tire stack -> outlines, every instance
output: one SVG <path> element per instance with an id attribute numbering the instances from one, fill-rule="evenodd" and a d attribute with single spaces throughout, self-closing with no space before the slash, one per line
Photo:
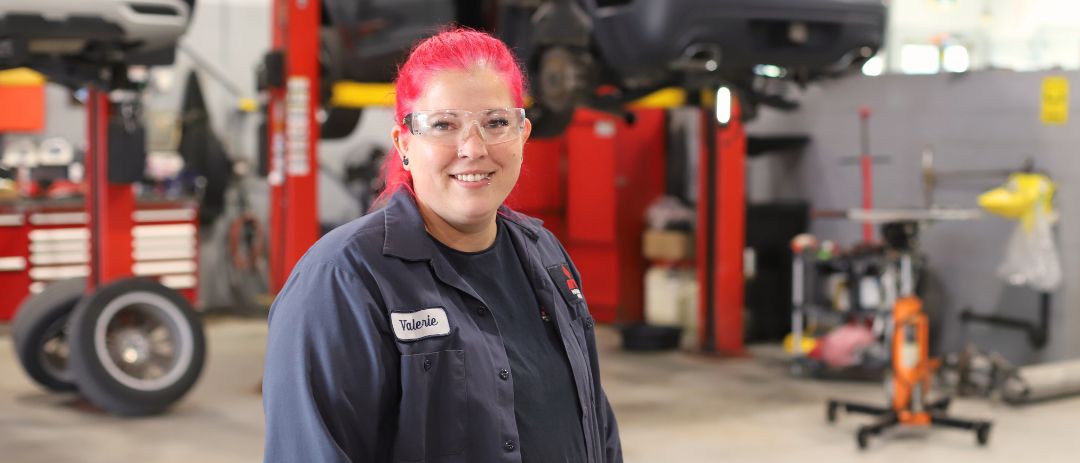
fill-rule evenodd
<path id="1" fill-rule="evenodd" d="M 13 338 L 18 358 L 26 373 L 42 387 L 53 392 L 77 391 L 93 404 L 117 416 L 142 416 L 162 413 L 184 396 L 198 380 L 205 360 L 205 340 L 200 319 L 188 301 L 177 292 L 154 281 L 141 278 L 124 278 L 88 291 L 85 279 L 62 280 L 51 284 L 38 294 L 29 296 L 19 305 L 13 325 Z"/>

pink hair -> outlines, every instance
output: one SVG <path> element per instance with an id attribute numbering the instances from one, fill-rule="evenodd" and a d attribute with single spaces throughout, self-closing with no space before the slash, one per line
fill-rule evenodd
<path id="1" fill-rule="evenodd" d="M 482 67 L 493 71 L 505 81 L 516 106 L 521 107 L 524 103 L 525 81 L 521 68 L 512 53 L 502 41 L 486 33 L 466 28 L 457 27 L 442 31 L 417 43 L 412 50 L 404 64 L 399 67 L 395 88 L 396 99 L 394 121 L 405 130 L 409 129 L 402 124 L 403 117 L 413 110 L 416 100 L 420 98 L 429 79 L 438 72 L 471 70 L 476 67 Z M 398 188 L 412 189 L 412 176 L 403 167 L 396 148 L 392 147 L 385 159 L 382 170 L 382 179 L 385 187 L 375 204 L 383 204 Z"/>

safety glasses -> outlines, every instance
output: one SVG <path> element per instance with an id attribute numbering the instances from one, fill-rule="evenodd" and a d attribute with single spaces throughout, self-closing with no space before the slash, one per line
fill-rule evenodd
<path id="1" fill-rule="evenodd" d="M 457 146 L 467 138 L 474 124 L 478 127 L 482 140 L 488 145 L 504 143 L 516 138 L 524 130 L 525 112 L 524 108 L 502 108 L 476 111 L 458 110 L 441 110 L 417 111 L 407 114 L 401 122 L 413 134 L 433 143 L 450 146 Z"/>

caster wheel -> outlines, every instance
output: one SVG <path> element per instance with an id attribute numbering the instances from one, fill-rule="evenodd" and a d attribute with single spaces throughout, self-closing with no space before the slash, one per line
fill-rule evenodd
<path id="1" fill-rule="evenodd" d="M 857 445 L 860 450 L 864 450 L 868 447 L 868 443 L 870 435 L 871 434 L 869 430 L 864 428 L 860 428 L 857 433 L 856 437 Z"/>
<path id="2" fill-rule="evenodd" d="M 988 443 L 991 426 L 989 423 L 983 423 L 976 428 L 976 439 L 979 446 L 984 446 Z"/>

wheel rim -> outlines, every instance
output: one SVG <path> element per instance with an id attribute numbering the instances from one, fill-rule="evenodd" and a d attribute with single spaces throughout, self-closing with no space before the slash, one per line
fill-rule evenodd
<path id="1" fill-rule="evenodd" d="M 39 364 L 48 375 L 60 381 L 71 382 L 72 378 L 68 366 L 69 345 L 67 340 L 66 325 L 66 317 L 61 317 L 50 324 L 45 330 L 41 347 L 38 351 Z"/>
<path id="2" fill-rule="evenodd" d="M 541 58 L 541 62 L 539 79 L 543 102 L 554 111 L 567 111 L 573 109 L 577 95 L 582 92 L 586 81 L 585 71 L 580 62 L 576 59 L 574 54 L 564 48 L 553 48 L 544 52 Z"/>
<path id="3" fill-rule="evenodd" d="M 138 291 L 121 295 L 107 304 L 95 323 L 94 334 L 95 351 L 99 361 L 112 378 L 130 388 L 143 391 L 153 391 L 165 388 L 175 383 L 186 372 L 192 361 L 194 348 L 192 330 L 181 308 L 167 298 L 151 292 Z"/>

